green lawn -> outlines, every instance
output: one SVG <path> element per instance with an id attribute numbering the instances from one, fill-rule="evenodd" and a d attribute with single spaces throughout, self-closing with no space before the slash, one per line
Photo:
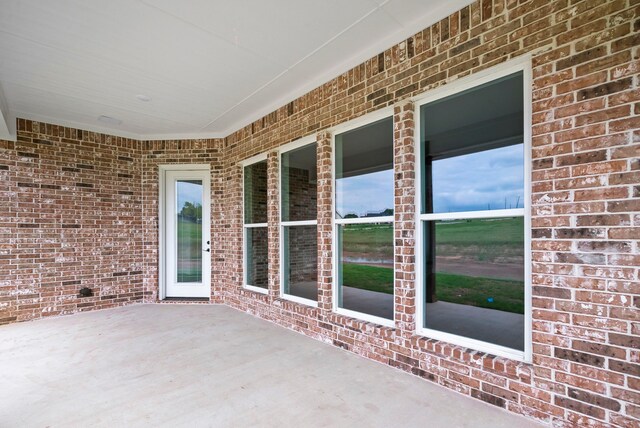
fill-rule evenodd
<path id="1" fill-rule="evenodd" d="M 473 277 L 441 273 L 437 273 L 436 278 L 438 299 L 442 301 L 481 307 L 516 313 L 524 313 L 524 287 L 522 282 L 516 281 Z M 349 263 L 344 263 L 343 268 L 343 285 L 352 287 L 385 293 L 393 295 L 393 269 L 380 267 Z M 489 298 L 493 298 L 493 302 L 488 302 Z"/>

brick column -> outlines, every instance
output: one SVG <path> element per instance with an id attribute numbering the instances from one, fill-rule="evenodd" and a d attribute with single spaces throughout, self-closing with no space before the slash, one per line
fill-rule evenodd
<path id="1" fill-rule="evenodd" d="M 279 212 L 280 208 L 279 195 L 279 159 L 278 152 L 269 152 L 267 159 L 267 201 L 268 235 L 268 288 L 271 299 L 278 298 L 279 294 L 280 281 L 279 274 L 280 270 L 279 261 Z"/>
<path id="2" fill-rule="evenodd" d="M 416 310 L 415 269 L 415 173 L 414 104 L 409 101 L 402 101 L 394 106 L 394 227 L 395 233 L 394 246 L 395 250 L 394 277 L 395 325 L 403 332 L 412 334 L 416 326 L 415 314 Z"/>
<path id="3" fill-rule="evenodd" d="M 332 195 L 333 191 L 332 172 L 332 135 L 328 132 L 320 132 L 317 136 L 317 219 L 318 263 L 318 306 L 321 312 L 321 317 L 327 317 L 332 309 L 332 224 L 333 210 Z"/>

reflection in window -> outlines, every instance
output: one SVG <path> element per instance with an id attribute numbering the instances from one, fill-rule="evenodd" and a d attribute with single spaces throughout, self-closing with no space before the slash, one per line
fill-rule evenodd
<path id="1" fill-rule="evenodd" d="M 263 160 L 244 167 L 243 173 L 244 185 L 244 239 L 245 253 L 244 268 L 245 276 L 243 284 L 268 289 L 268 240 L 267 217 L 267 161 Z"/>
<path id="2" fill-rule="evenodd" d="M 432 174 L 433 213 L 438 213 L 523 208 L 524 200 L 524 152 L 523 143 L 458 156 L 439 159 L 434 159 L 431 166 Z"/>
<path id="3" fill-rule="evenodd" d="M 244 168 L 244 218 L 246 224 L 267 223 L 267 161 L 265 160 L 249 165 Z"/>
<path id="4" fill-rule="evenodd" d="M 355 218 L 388 216 L 393 214 L 393 118 L 387 118 L 363 127 L 337 135 L 335 147 L 336 153 L 336 210 L 337 218 Z"/>
<path id="5" fill-rule="evenodd" d="M 282 255 L 281 265 L 282 273 L 282 293 L 286 296 L 292 296 L 317 302 L 317 144 L 313 143 L 297 149 L 286 152 L 281 155 L 281 193 L 282 197 L 281 210 Z"/>
<path id="6" fill-rule="evenodd" d="M 336 236 L 336 304 L 340 308 L 387 320 L 392 320 L 394 307 L 393 234 L 394 179 L 393 174 L 393 118 L 386 118 L 336 136 L 335 141 Z"/>
<path id="7" fill-rule="evenodd" d="M 497 336 L 495 328 L 504 323 L 520 325 L 524 307 L 524 217 L 494 218 L 445 220 L 427 222 L 424 243 L 434 242 L 432 248 L 426 247 L 427 259 L 434 263 L 427 270 L 430 274 L 426 286 L 427 301 L 425 327 L 484 341 L 490 341 L 511 348 L 523 350 L 524 339 L 520 329 L 500 329 Z"/>
<path id="8" fill-rule="evenodd" d="M 422 106 L 420 118 L 421 128 L 422 213 L 420 217 L 422 226 L 424 311 L 423 327 L 486 342 L 515 350 L 524 350 L 525 264 L 524 220 L 525 206 L 523 79 L 520 72 Z"/>
<path id="9" fill-rule="evenodd" d="M 283 290 L 284 294 L 317 301 L 317 225 L 308 225 L 306 226 L 283 226 Z"/>
<path id="10" fill-rule="evenodd" d="M 393 245 L 393 223 L 374 223 L 372 224 L 346 224 L 337 226 L 338 267 L 339 307 L 387 319 L 393 319 L 394 294 Z"/>
<path id="11" fill-rule="evenodd" d="M 317 144 L 314 143 L 298 149 L 283 153 L 281 159 L 281 192 L 282 198 L 281 221 L 295 221 L 316 220 L 317 216 Z"/>
<path id="12" fill-rule="evenodd" d="M 176 267 L 177 283 L 183 283 L 202 282 L 202 212 L 203 188 L 201 180 L 178 180 L 176 184 L 177 212 L 176 244 L 177 248 Z"/>
<path id="13" fill-rule="evenodd" d="M 246 228 L 245 236 L 247 245 L 246 256 L 246 284 L 266 289 L 268 286 L 268 229 L 265 227 L 254 227 L 250 228 Z"/>

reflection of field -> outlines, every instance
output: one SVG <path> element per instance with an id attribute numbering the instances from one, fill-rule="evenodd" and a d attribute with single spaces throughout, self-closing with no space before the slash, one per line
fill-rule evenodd
<path id="1" fill-rule="evenodd" d="M 178 219 L 177 242 L 177 272 L 178 282 L 200 282 L 202 277 L 202 262 L 202 224 L 197 222 L 180 218 Z"/>
<path id="2" fill-rule="evenodd" d="M 436 281 L 437 298 L 440 300 L 519 313 L 523 313 L 524 291 L 524 245 L 523 236 L 524 224 L 522 218 L 505 218 L 501 219 L 482 219 L 442 222 L 436 223 Z M 343 237 L 343 284 L 354 287 L 393 294 L 393 230 L 390 224 L 372 225 L 349 225 L 345 227 Z"/>

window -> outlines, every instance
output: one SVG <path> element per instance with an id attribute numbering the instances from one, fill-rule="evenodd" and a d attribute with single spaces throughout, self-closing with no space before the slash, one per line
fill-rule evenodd
<path id="1" fill-rule="evenodd" d="M 244 286 L 265 293 L 268 288 L 268 239 L 267 216 L 267 161 L 265 159 L 245 166 L 243 171 L 244 191 Z"/>
<path id="2" fill-rule="evenodd" d="M 394 305 L 394 265 L 393 213 L 394 201 L 393 156 L 393 120 L 391 116 L 335 136 L 335 250 L 334 306 L 338 312 L 386 325 L 392 325 Z"/>
<path id="3" fill-rule="evenodd" d="M 527 256 L 525 233 L 525 206 L 528 194 L 525 190 L 525 157 L 523 72 L 518 72 L 456 94 L 420 106 L 420 129 L 421 209 L 419 231 L 422 270 L 422 326 L 432 337 L 434 331 L 465 338 L 460 344 L 510 356 L 523 354 L 525 347 L 525 263 Z M 439 337 L 455 342 L 456 337 Z"/>
<path id="4" fill-rule="evenodd" d="M 282 294 L 285 298 L 315 305 L 317 301 L 317 145 L 315 142 L 298 148 L 281 153 L 281 280 Z"/>

